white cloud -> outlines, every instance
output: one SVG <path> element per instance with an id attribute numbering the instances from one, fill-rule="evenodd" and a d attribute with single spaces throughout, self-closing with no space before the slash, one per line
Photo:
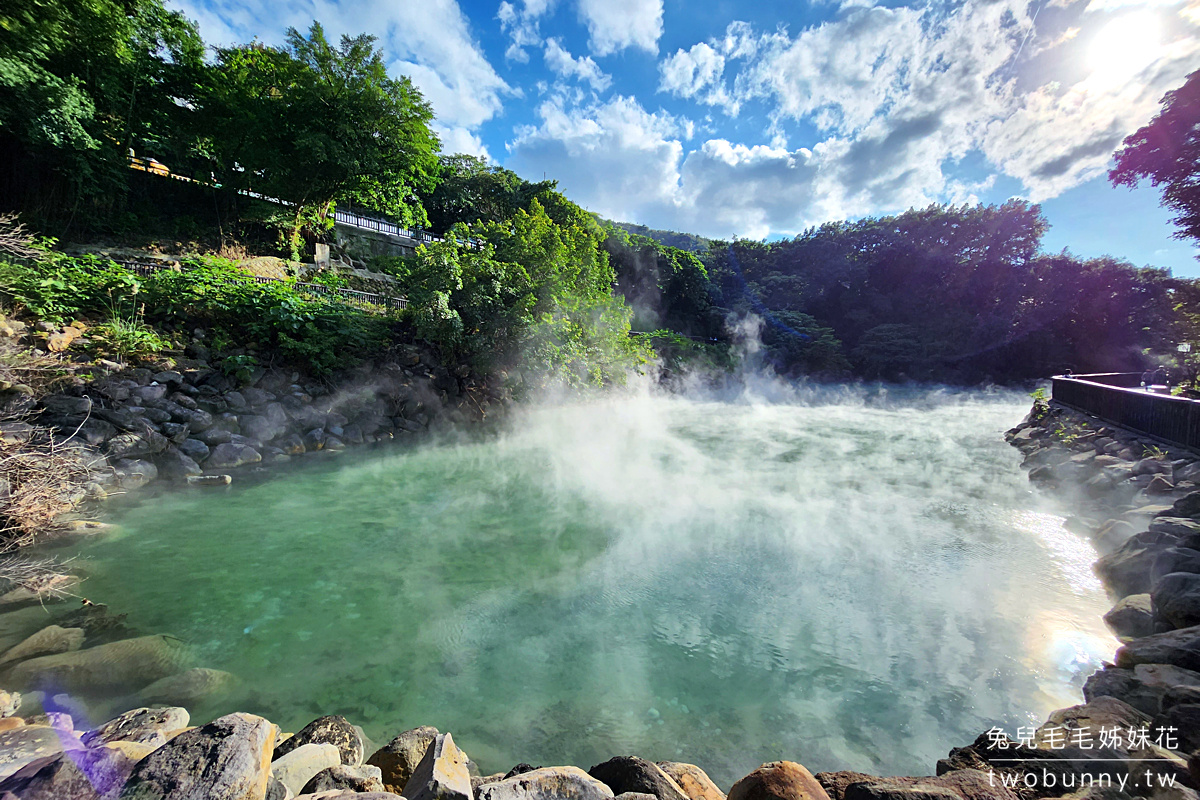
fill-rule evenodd
<path id="1" fill-rule="evenodd" d="M 269 43 L 280 44 L 289 25 L 305 32 L 314 19 L 322 22 L 330 38 L 367 33 L 377 36 L 392 74 L 408 75 L 434 107 L 440 133 L 462 140 L 453 130 L 473 131 L 501 111 L 504 97 L 517 93 L 496 73 L 471 34 L 469 23 L 455 0 L 306 0 L 290 4 L 275 0 L 172 0 L 172 4 L 197 21 L 207 42 L 226 45 L 247 42 L 256 36 Z"/>
<path id="2" fill-rule="evenodd" d="M 664 59 L 659 66 L 660 79 L 659 91 L 668 92 L 684 98 L 695 98 L 702 103 L 724 107 L 729 114 L 736 115 L 739 104 L 727 92 L 724 81 L 725 57 L 709 43 L 698 43 L 688 50 L 681 49 Z"/>
<path id="3" fill-rule="evenodd" d="M 511 42 L 505 53 L 506 59 L 514 60 L 523 63 L 528 63 L 528 54 L 524 48 L 541 45 L 542 39 L 539 29 L 539 19 L 553 9 L 555 0 L 522 0 L 520 8 L 507 0 L 503 0 L 498 8 L 497 17 L 500 21 L 502 30 L 509 34 Z"/>
<path id="4" fill-rule="evenodd" d="M 632 46 L 656 54 L 658 50 L 657 43 L 663 32 L 663 0 L 579 0 L 578 10 L 589 31 L 589 46 L 595 55 L 604 56 Z"/>
<path id="5" fill-rule="evenodd" d="M 573 57 L 570 52 L 564 49 L 557 38 L 551 38 L 546 41 L 544 56 L 546 66 L 562 78 L 574 78 L 588 83 L 597 91 L 603 91 L 611 85 L 611 77 L 603 72 L 591 57 Z"/>

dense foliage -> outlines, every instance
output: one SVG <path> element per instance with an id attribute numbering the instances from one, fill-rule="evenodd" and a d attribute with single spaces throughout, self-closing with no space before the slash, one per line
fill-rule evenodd
<path id="1" fill-rule="evenodd" d="M 1151 122 L 1126 138 L 1116 154 L 1116 166 L 1110 173 L 1110 179 L 1117 185 L 1136 186 L 1143 178 L 1149 178 L 1154 186 L 1162 186 L 1164 205 L 1179 214 L 1174 221 L 1180 228 L 1178 236 L 1200 240 L 1200 70 L 1190 74 L 1183 86 L 1166 94 L 1161 111 Z"/>

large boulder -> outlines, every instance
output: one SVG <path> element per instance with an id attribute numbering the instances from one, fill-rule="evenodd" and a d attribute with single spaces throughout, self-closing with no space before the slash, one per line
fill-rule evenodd
<path id="1" fill-rule="evenodd" d="M 177 640 L 162 634 L 118 641 L 82 650 L 32 659 L 16 664 L 8 677 L 13 684 L 30 688 L 49 687 L 58 693 L 63 691 L 79 694 L 91 694 L 126 691 L 139 688 L 183 669 L 192 656 L 189 649 Z"/>
<path id="2" fill-rule="evenodd" d="M 181 733 L 140 761 L 134 769 L 121 795 L 122 800 L 259 800 L 265 796 L 270 770 L 270 757 L 275 745 L 276 727 L 261 717 L 238 713 L 224 716 L 205 725 Z"/>
<path id="3" fill-rule="evenodd" d="M 180 707 L 150 708 L 143 707 L 127 711 L 94 730 L 83 734 L 80 739 L 86 746 L 96 746 L 106 743 L 121 741 L 141 743 L 158 747 L 165 743 L 171 736 L 189 725 L 190 717 L 188 710 Z"/>
<path id="4" fill-rule="evenodd" d="M 369 792 L 384 792 L 380 768 L 365 764 L 358 766 L 337 765 L 327 768 L 318 773 L 303 786 L 299 794 L 315 794 L 337 790 L 349 791 L 358 793 Z"/>
<path id="5" fill-rule="evenodd" d="M 242 444 L 236 444 L 232 442 L 226 442 L 216 446 L 205 463 L 206 468 L 213 469 L 232 468 L 252 463 L 257 463 L 261 461 L 261 454 L 252 447 Z"/>
<path id="6" fill-rule="evenodd" d="M 1170 705 L 1172 694 L 1186 694 L 1177 690 L 1192 689 L 1200 699 L 1200 673 L 1174 666 L 1159 664 L 1139 664 L 1130 669 L 1124 669 L 1112 666 L 1099 670 L 1089 677 L 1083 689 L 1085 700 L 1091 702 L 1100 697 L 1116 697 L 1146 715 L 1154 716 Z"/>
<path id="7" fill-rule="evenodd" d="M 1200 574 L 1185 572 L 1174 572 L 1165 575 L 1157 581 L 1151 594 L 1155 613 L 1158 618 L 1168 623 L 1175 628 L 1184 628 L 1194 625 L 1200 624 Z"/>
<path id="8" fill-rule="evenodd" d="M 1163 537 L 1138 534 L 1129 539 L 1114 551 L 1098 559 L 1093 565 L 1093 569 L 1109 591 L 1119 599 L 1130 595 L 1148 593 L 1152 587 L 1151 580 L 1151 572 L 1155 559 L 1162 550 L 1170 546 L 1171 540 L 1164 542 Z"/>
<path id="9" fill-rule="evenodd" d="M 63 737 L 58 730 L 48 725 L 27 725 L 0 733 L 0 778 L 8 777 L 29 763 L 63 752 Z"/>
<path id="10" fill-rule="evenodd" d="M 319 717 L 307 725 L 293 736 L 283 741 L 277 746 L 274 758 L 278 759 L 303 745 L 314 743 L 332 744 L 339 750 L 341 764 L 355 766 L 362 763 L 364 747 L 364 743 L 358 731 L 345 717 L 338 715 Z"/>
<path id="11" fill-rule="evenodd" d="M 63 628 L 57 625 L 50 625 L 6 651 L 0 659 L 0 667 L 31 658 L 74 651 L 80 649 L 85 639 L 85 632 L 79 628 Z"/>
<path id="12" fill-rule="evenodd" d="M 1135 594 L 1121 599 L 1103 618 L 1110 630 L 1123 641 L 1150 635 L 1154 632 L 1153 606 L 1150 594 Z"/>
<path id="13" fill-rule="evenodd" d="M 764 764 L 735 783 L 729 791 L 728 800 L 829 800 L 826 791 L 810 772 L 800 764 L 788 761 L 778 761 Z"/>
<path id="14" fill-rule="evenodd" d="M 1194 491 L 1175 501 L 1170 512 L 1170 516 L 1179 517 L 1192 517 L 1200 515 L 1200 491 Z"/>
<path id="15" fill-rule="evenodd" d="M 1117 667 L 1132 668 L 1139 664 L 1168 664 L 1191 670 L 1200 671 L 1200 625 L 1157 634 L 1137 639 L 1124 645 L 1117 650 L 1115 659 Z"/>
<path id="16" fill-rule="evenodd" d="M 726 800 L 725 795 L 700 767 L 688 763 L 665 761 L 661 761 L 656 764 L 669 777 L 673 780 L 690 800 Z"/>
<path id="17" fill-rule="evenodd" d="M 299 794 L 302 788 L 317 774 L 340 763 L 340 755 L 337 747 L 331 744 L 308 743 L 299 746 L 274 760 L 271 765 L 271 772 L 293 795 Z"/>
<path id="18" fill-rule="evenodd" d="M 126 432 L 117 435 L 108 440 L 106 447 L 106 454 L 111 460 L 128 459 L 137 459 L 155 455 L 166 450 L 170 443 L 168 439 L 153 429 L 147 428 L 139 432 Z"/>
<path id="19" fill-rule="evenodd" d="M 652 794 L 660 800 L 687 800 L 687 796 L 680 786 L 656 764 L 636 756 L 618 756 L 591 768 L 587 773 L 609 787 L 616 794 L 635 792 Z"/>
<path id="20" fill-rule="evenodd" d="M 1016 794 L 992 778 L 990 773 L 973 769 L 961 769 L 936 777 L 881 777 L 852 772 L 818 773 L 815 777 L 833 800 L 1017 800 Z"/>
<path id="21" fill-rule="evenodd" d="M 424 756 L 405 785 L 402 795 L 409 800 L 474 800 L 467 755 L 454 744 L 451 733 L 437 735 L 426 751 Z"/>
<path id="22" fill-rule="evenodd" d="M 614 797 L 613 792 L 607 785 L 574 766 L 533 769 L 504 779 L 483 784 L 478 789 L 476 800 L 608 800 Z"/>
<path id="23" fill-rule="evenodd" d="M 1096 745 L 1101 741 L 1101 729 L 1110 729 L 1130 730 L 1148 726 L 1152 718 L 1124 701 L 1110 696 L 1102 696 L 1085 703 L 1054 711 L 1049 716 L 1047 722 L 1037 729 L 1034 742 L 1040 747 L 1054 749 L 1075 741 L 1077 735 L 1081 740 Z"/>
<path id="24" fill-rule="evenodd" d="M 190 458 L 197 463 L 202 462 L 208 457 L 211 451 L 208 445 L 198 439 L 188 438 L 178 445 L 179 451 Z"/>
<path id="25" fill-rule="evenodd" d="M 200 475 L 203 471 L 199 464 L 190 456 L 177 447 L 171 446 L 156 458 L 155 462 L 161 475 L 167 479 L 178 480 L 186 480 L 187 476 Z"/>
<path id="26" fill-rule="evenodd" d="M 398 793 L 402 792 L 412 774 L 439 733 L 436 728 L 429 726 L 423 726 L 401 733 L 373 754 L 366 763 L 380 768 L 386 790 Z"/>
<path id="27" fill-rule="evenodd" d="M 1166 710 L 1154 719 L 1153 729 L 1170 733 L 1174 740 L 1172 744 L 1174 749 L 1184 753 L 1194 752 L 1200 749 L 1200 702 L 1176 705 Z"/>
<path id="28" fill-rule="evenodd" d="M 138 693 L 138 697 L 141 702 L 152 704 L 166 704 L 195 705 L 211 698 L 229 692 L 237 683 L 237 677 L 228 672 L 207 668 L 193 668 L 160 679 L 142 688 Z"/>
<path id="29" fill-rule="evenodd" d="M 75 749 L 33 761 L 0 782 L 0 796 L 7 792 L 23 800 L 112 800 L 124 785 L 135 765 L 135 760 L 118 746 L 101 746 L 96 748 Z"/>

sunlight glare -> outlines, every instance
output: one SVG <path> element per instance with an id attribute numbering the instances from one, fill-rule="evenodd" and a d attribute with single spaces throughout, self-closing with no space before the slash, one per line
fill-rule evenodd
<path id="1" fill-rule="evenodd" d="M 1142 12 L 1119 17 L 1111 21 L 1094 36 L 1089 51 L 1089 63 L 1093 71 L 1092 79 L 1108 85 L 1124 82 L 1155 60 L 1161 43 L 1161 31 L 1159 21 L 1153 13 Z"/>

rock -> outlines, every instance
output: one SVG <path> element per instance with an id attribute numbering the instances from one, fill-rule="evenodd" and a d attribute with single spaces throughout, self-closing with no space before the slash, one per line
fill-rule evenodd
<path id="1" fill-rule="evenodd" d="M 204 461 L 210 454 L 210 448 L 203 442 L 197 439 L 188 438 L 178 445 L 179 451 L 198 463 Z"/>
<path id="2" fill-rule="evenodd" d="M 60 732 L 47 725 L 27 725 L 0 733 L 0 778 L 6 778 L 32 762 L 60 753 L 64 749 Z"/>
<path id="3" fill-rule="evenodd" d="M 200 475 L 203 471 L 197 462 L 176 447 L 171 447 L 155 459 L 161 475 L 169 479 L 186 480 L 189 476 Z"/>
<path id="4" fill-rule="evenodd" d="M 1101 728 L 1137 729 L 1147 725 L 1152 721 L 1151 717 L 1123 701 L 1112 696 L 1103 696 L 1086 703 L 1054 711 L 1049 716 L 1047 722 L 1038 729 L 1035 736 L 1036 745 L 1045 748 L 1054 749 L 1068 743 L 1068 737 L 1076 734 L 1065 734 L 1065 730 L 1073 731 L 1080 730 L 1091 732 L 1086 737 L 1094 744 L 1099 744 Z"/>
<path id="5" fill-rule="evenodd" d="M 1191 573 L 1200 573 L 1200 550 L 1185 547 L 1173 546 L 1161 550 L 1154 558 L 1150 574 L 1151 588 L 1165 575 L 1178 572 Z"/>
<path id="6" fill-rule="evenodd" d="M 263 718 L 247 714 L 236 713 L 227 715 L 205 725 L 183 732 L 156 750 L 136 765 L 121 795 L 122 800 L 257 800 L 265 796 L 270 770 L 270 756 L 274 747 L 277 728 Z"/>
<path id="7" fill-rule="evenodd" d="M 298 434 L 290 434 L 280 439 L 276 444 L 286 455 L 300 455 L 306 453 L 306 447 L 303 439 Z"/>
<path id="8" fill-rule="evenodd" d="M 341 439 L 332 435 L 326 435 L 323 449 L 330 451 L 340 451 L 345 450 L 346 446 Z"/>
<path id="9" fill-rule="evenodd" d="M 338 790 L 360 793 L 365 792 L 384 792 L 380 768 L 369 765 L 354 766 L 338 765 L 323 770 L 318 773 L 303 786 L 299 794 L 313 794 Z"/>
<path id="10" fill-rule="evenodd" d="M 147 428 L 140 433 L 128 432 L 117 434 L 108 441 L 106 447 L 106 453 L 111 460 L 124 459 L 136 459 L 158 454 L 167 449 L 169 442 L 162 434 Z"/>
<path id="11" fill-rule="evenodd" d="M 189 429 L 193 432 L 198 434 L 203 432 L 207 432 L 212 428 L 214 421 L 211 414 L 201 409 L 189 409 L 185 419 L 181 421 L 188 425 Z"/>
<path id="12" fill-rule="evenodd" d="M 634 792 L 654 794 L 659 800 L 686 800 L 687 794 L 659 767 L 653 763 L 635 756 L 618 756 L 591 768 L 588 774 L 610 787 L 615 794 Z"/>
<path id="13" fill-rule="evenodd" d="M 0 719 L 8 718 L 15 714 L 21 705 L 22 699 L 20 693 L 0 690 Z"/>
<path id="14" fill-rule="evenodd" d="M 1166 516 L 1153 519 L 1149 526 L 1149 533 L 1159 533 L 1174 537 L 1185 543 L 1192 537 L 1200 538 L 1200 521 L 1184 518 Z"/>
<path id="15" fill-rule="evenodd" d="M 1152 634 L 1154 629 L 1151 594 L 1138 594 L 1128 596 L 1119 601 L 1103 618 L 1106 624 L 1115 635 L 1123 641 Z"/>
<path id="16" fill-rule="evenodd" d="M 87 397 L 77 397 L 59 394 L 43 397 L 40 404 L 50 413 L 63 416 L 80 416 L 90 414 L 93 408 L 92 400 Z"/>
<path id="17" fill-rule="evenodd" d="M 261 442 L 265 442 L 275 438 L 280 432 L 280 428 L 264 416 L 248 415 L 239 417 L 239 424 L 243 435 Z"/>
<path id="18" fill-rule="evenodd" d="M 278 759 L 295 749 L 310 743 L 332 744 L 340 751 L 340 764 L 354 766 L 362 763 L 364 752 L 364 744 L 357 730 L 344 716 L 332 715 L 319 718 L 308 724 L 293 736 L 283 741 L 277 747 L 273 758 Z"/>
<path id="19" fill-rule="evenodd" d="M 81 741 L 88 747 L 119 741 L 133 742 L 158 747 L 165 743 L 176 732 L 189 726 L 190 716 L 186 709 L 177 707 L 156 708 L 152 709 L 143 707 L 127 711 L 93 731 L 82 734 Z"/>
<path id="20" fill-rule="evenodd" d="M 211 448 L 230 442 L 233 435 L 230 431 L 220 428 L 212 427 L 204 430 L 198 431 L 194 428 L 191 429 L 195 432 L 195 438 L 202 443 Z"/>
<path id="21" fill-rule="evenodd" d="M 1146 494 L 1152 496 L 1169 494 L 1174 491 L 1175 486 L 1162 475 L 1155 475 L 1145 489 Z"/>
<path id="22" fill-rule="evenodd" d="M 205 464 L 206 468 L 212 469 L 233 468 L 252 463 L 257 463 L 261 461 L 261 454 L 250 446 L 229 442 L 220 444 L 213 450 Z"/>
<path id="23" fill-rule="evenodd" d="M 335 790 L 311 795 L 300 796 L 295 800 L 406 800 L 399 795 L 389 792 L 374 792 L 358 793 L 342 790 Z"/>
<path id="24" fill-rule="evenodd" d="M 136 635 L 125 623 L 127 614 L 114 615 L 109 614 L 107 605 L 88 602 L 77 609 L 66 614 L 55 621 L 64 628 L 83 628 L 86 636 L 85 642 L 89 647 L 108 642 L 131 638 Z"/>
<path id="25" fill-rule="evenodd" d="M 6 665 L 38 656 L 50 655 L 78 650 L 82 645 L 85 637 L 84 630 L 77 628 L 66 629 L 56 625 L 50 625 L 26 639 L 4 653 L 0 660 L 0 666 Z"/>
<path id="26" fill-rule="evenodd" d="M 699 766 L 678 762 L 663 761 L 656 764 L 669 777 L 673 780 L 690 800 L 726 800 L 725 795 Z"/>
<path id="27" fill-rule="evenodd" d="M 728 800 L 828 800 L 828 796 L 823 787 L 806 768 L 794 762 L 784 761 L 766 763 L 738 781 L 732 786 L 728 795 Z"/>
<path id="28" fill-rule="evenodd" d="M 116 461 L 114 465 L 114 472 L 122 488 L 129 490 L 140 488 L 158 477 L 158 468 L 148 460 L 123 458 Z"/>
<path id="29" fill-rule="evenodd" d="M 424 757 L 426 752 L 439 733 L 436 728 L 429 726 L 422 726 L 402 733 L 372 755 L 366 763 L 380 768 L 384 785 L 388 791 L 401 793 L 418 765 Z"/>
<path id="30" fill-rule="evenodd" d="M 485 783 L 479 787 L 476 800 L 606 800 L 614 797 L 612 790 L 600 781 L 574 766 L 533 769 L 495 782 Z"/>
<path id="31" fill-rule="evenodd" d="M 937 774 L 941 776 L 962 770 L 973 769 L 997 775 L 997 783 L 1007 780 L 1023 781 L 1026 775 L 1034 776 L 1034 785 L 1022 788 L 1022 798 L 1055 796 L 1067 788 L 1081 785 L 1089 774 L 1094 782 L 1129 780 L 1129 766 L 1123 759 L 1128 756 L 1126 752 L 1094 746 L 1090 749 L 1067 745 L 1054 749 L 1023 746 L 1003 735 L 994 740 L 991 733 L 984 732 L 969 746 L 952 749 L 948 757 L 937 762 Z"/>
<path id="32" fill-rule="evenodd" d="M 50 686 L 56 691 L 65 691 L 75 694 L 88 694 L 124 691 L 141 687 L 179 671 L 191 657 L 187 647 L 171 637 L 156 635 L 118 641 L 83 650 L 31 659 L 17 664 L 10 672 L 9 678 L 14 684 L 31 687 Z"/>
<path id="33" fill-rule="evenodd" d="M 162 371 L 153 375 L 151 380 L 157 383 L 162 384 L 171 388 L 177 389 L 184 383 L 184 377 L 180 372 L 174 371 Z"/>
<path id="34" fill-rule="evenodd" d="M 1172 507 L 1170 515 L 1176 517 L 1192 517 L 1200 514 L 1200 491 L 1192 492 L 1175 501 Z"/>
<path id="35" fill-rule="evenodd" d="M 165 399 L 167 393 L 168 387 L 161 384 L 151 384 L 142 386 L 132 390 L 132 397 L 139 399 L 144 405 L 148 402 L 155 402 Z"/>
<path id="36" fill-rule="evenodd" d="M 228 486 L 232 481 L 232 476 L 225 474 L 220 475 L 210 475 L 188 476 L 187 483 L 194 486 L 209 487 Z"/>
<path id="37" fill-rule="evenodd" d="M 237 677 L 228 672 L 206 668 L 193 668 L 163 678 L 152 683 L 140 690 L 138 696 L 142 702 L 153 704 L 167 704 L 194 705 L 227 692 L 237 685 Z"/>
<path id="38" fill-rule="evenodd" d="M 92 749 L 74 749 L 29 763 L 0 783 L 0 793 L 9 792 L 23 800 L 109 800 L 115 798 L 135 766 L 135 761 L 118 747 L 104 746 Z"/>
<path id="39" fill-rule="evenodd" d="M 1175 750 L 1186 753 L 1197 751 L 1200 747 L 1200 704 L 1193 703 L 1176 705 L 1166 710 L 1155 718 L 1152 726 L 1153 730 L 1170 731 L 1176 745 Z"/>
<path id="40" fill-rule="evenodd" d="M 1173 628 L 1182 628 L 1200 624 L 1200 574 L 1181 572 L 1174 572 L 1166 575 L 1157 581 L 1151 594 L 1155 613 L 1158 618 L 1167 621 Z"/>
<path id="41" fill-rule="evenodd" d="M 1093 674 L 1084 686 L 1084 697 L 1089 702 L 1101 696 L 1117 697 L 1148 716 L 1154 716 L 1172 705 L 1184 702 L 1200 702 L 1200 673 L 1174 666 L 1159 664 L 1140 664 L 1131 669 L 1124 669 L 1110 666 Z"/>
<path id="42" fill-rule="evenodd" d="M 1125 668 L 1131 668 L 1139 664 L 1168 664 L 1191 670 L 1200 671 L 1200 625 L 1153 635 L 1137 639 L 1122 646 L 1116 653 L 1116 665 Z"/>
<path id="43" fill-rule="evenodd" d="M 271 765 L 271 773 L 293 794 L 299 794 L 301 789 L 318 773 L 331 767 L 339 765 L 340 759 L 339 750 L 335 745 L 320 743 L 308 743 L 299 746 L 274 760 Z"/>
<path id="44" fill-rule="evenodd" d="M 268 777 L 266 791 L 263 800 L 293 800 L 294 795 L 272 772 Z"/>
<path id="45" fill-rule="evenodd" d="M 237 390 L 225 393 L 224 398 L 230 409 L 237 411 L 243 411 L 249 409 L 249 404 L 243 394 Z"/>
<path id="46" fill-rule="evenodd" d="M 303 435 L 303 443 L 308 451 L 317 451 L 323 449 L 326 438 L 326 434 L 324 430 L 320 428 L 313 428 Z"/>
<path id="47" fill-rule="evenodd" d="M 647 793 L 631 792 L 626 792 L 615 796 L 617 800 L 655 800 L 655 795 Z"/>
<path id="48" fill-rule="evenodd" d="M 818 773 L 815 777 L 833 800 L 1016 800 L 1017 796 L 1011 790 L 999 784 L 987 772 L 973 769 L 963 769 L 949 772 L 937 777 L 880 777 L 853 772 Z"/>
<path id="49" fill-rule="evenodd" d="M 1093 570 L 1113 595 L 1118 599 L 1134 594 L 1148 593 L 1152 587 L 1151 573 L 1158 556 L 1176 542 L 1174 538 L 1147 531 L 1132 537 L 1111 553 L 1103 556 L 1094 563 Z"/>
<path id="50" fill-rule="evenodd" d="M 469 772 L 467 766 L 468 758 L 454 743 L 450 733 L 437 735 L 426 751 L 424 756 L 405 785 L 402 795 L 409 800 L 473 800 L 473 794 Z"/>
<path id="51" fill-rule="evenodd" d="M 170 422 L 161 424 L 160 428 L 161 432 L 175 445 L 179 445 L 187 441 L 190 433 L 190 428 L 185 424 Z M 205 454 L 208 449 L 205 445 Z"/>

